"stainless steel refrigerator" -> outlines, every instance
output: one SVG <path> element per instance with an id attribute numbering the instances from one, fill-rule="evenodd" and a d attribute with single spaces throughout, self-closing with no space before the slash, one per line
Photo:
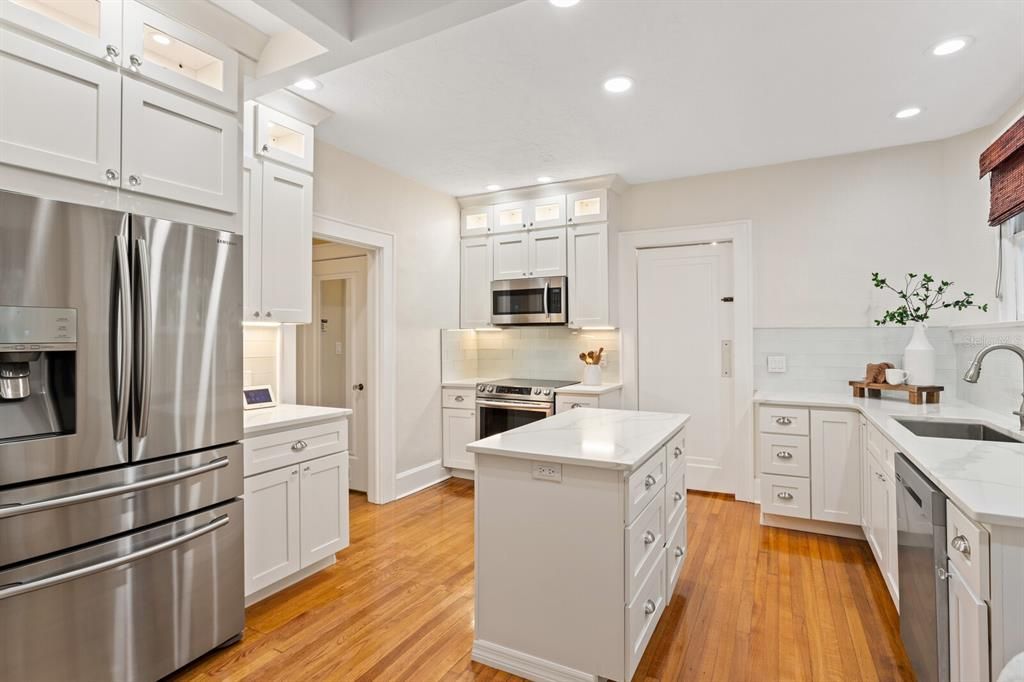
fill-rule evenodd
<path id="1" fill-rule="evenodd" d="M 242 633 L 244 619 L 242 464 L 242 239 L 233 233 L 9 193 L 0 193 L 0 632 L 0 680 L 155 680 Z"/>

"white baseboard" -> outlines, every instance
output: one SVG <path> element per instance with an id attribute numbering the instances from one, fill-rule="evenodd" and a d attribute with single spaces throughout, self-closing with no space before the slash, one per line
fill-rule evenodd
<path id="1" fill-rule="evenodd" d="M 320 560 L 284 578 L 273 584 L 263 588 L 245 597 L 245 606 L 248 607 L 320 571 L 336 563 L 336 555 L 331 555 Z"/>
<path id="2" fill-rule="evenodd" d="M 471 657 L 473 661 L 537 682 L 597 682 L 599 677 L 493 643 L 480 640 L 474 640 Z"/>
<path id="3" fill-rule="evenodd" d="M 466 480 L 475 480 L 475 472 L 471 470 L 459 469 L 451 468 L 453 469 L 449 469 L 452 477 L 458 478 Z"/>
<path id="4" fill-rule="evenodd" d="M 442 464 L 442 460 L 438 459 L 399 473 L 396 477 L 396 500 L 412 494 L 452 477 L 449 471 Z"/>
<path id="5" fill-rule="evenodd" d="M 762 512 L 761 517 L 761 525 L 799 531 L 815 533 L 860 540 L 866 539 L 860 526 L 847 524 L 790 517 Z"/>

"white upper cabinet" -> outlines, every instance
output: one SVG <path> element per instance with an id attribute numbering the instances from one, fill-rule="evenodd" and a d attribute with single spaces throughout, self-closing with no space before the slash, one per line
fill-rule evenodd
<path id="1" fill-rule="evenodd" d="M 573 226 L 568 229 L 567 268 L 569 288 L 568 309 L 571 327 L 594 326 L 606 326 L 611 324 L 608 240 L 608 224 L 591 225 Z"/>
<path id="2" fill-rule="evenodd" d="M 521 201 L 495 205 L 493 208 L 494 222 L 494 232 L 513 232 L 527 229 L 527 225 L 528 221 L 527 217 L 530 206 L 529 202 L 525 201 Z"/>
<path id="3" fill-rule="evenodd" d="M 608 218 L 607 191 L 602 189 L 574 193 L 567 195 L 567 223 L 572 224 L 595 223 L 605 222 Z"/>
<path id="4" fill-rule="evenodd" d="M 549 277 L 562 276 L 566 275 L 567 257 L 566 228 L 555 228 L 528 232 L 528 277 Z"/>
<path id="5" fill-rule="evenodd" d="M 490 284 L 492 279 L 491 239 L 485 237 L 461 239 L 460 313 L 461 327 L 470 329 L 490 326 L 491 298 Z"/>
<path id="6" fill-rule="evenodd" d="M 238 211 L 238 122 L 235 116 L 200 104 L 160 88 L 126 77 L 123 82 L 122 189 L 234 213 Z"/>
<path id="7" fill-rule="evenodd" d="M 493 206 L 480 206 L 478 207 L 465 208 L 461 210 L 461 228 L 460 232 L 463 237 L 473 237 L 486 235 L 492 231 L 493 225 Z"/>
<path id="8" fill-rule="evenodd" d="M 261 229 L 262 258 L 260 268 L 261 280 L 259 309 L 265 321 L 307 324 L 311 322 L 312 272 L 312 192 L 313 178 L 309 175 L 265 161 L 262 168 Z"/>
<path id="9" fill-rule="evenodd" d="M 262 314 L 261 306 L 262 258 L 262 217 L 261 213 L 262 181 L 262 165 L 252 158 L 243 158 L 241 215 L 242 231 L 245 249 L 245 256 L 243 260 L 243 321 L 259 320 Z"/>
<path id="10" fill-rule="evenodd" d="M 98 59 L 104 59 L 120 65 L 122 32 L 122 0 L 0 0 L 0 18 L 56 42 L 60 43 Z"/>
<path id="11" fill-rule="evenodd" d="M 255 131 L 255 141 L 254 154 L 260 157 L 292 166 L 312 174 L 314 161 L 314 130 L 312 126 L 260 104 L 256 104 L 254 125 Z"/>
<path id="12" fill-rule="evenodd" d="M 113 67 L 83 58 L 28 38 L 0 25 L 0 162 L 42 171 L 69 178 L 114 186 L 118 186 L 121 164 L 121 77 Z M 8 0 L 0 0 L 0 5 L 10 10 Z"/>
<path id="13" fill-rule="evenodd" d="M 539 199 L 532 200 L 529 205 L 526 217 L 528 229 L 535 229 L 565 225 L 567 221 L 566 210 L 566 195 L 556 195 Z"/>
<path id="14" fill-rule="evenodd" d="M 493 269 L 492 278 L 496 280 L 519 279 L 529 276 L 529 235 L 525 232 L 516 233 L 498 234 L 492 237 L 493 261 Z"/>
<path id="15" fill-rule="evenodd" d="M 153 80 L 231 111 L 238 111 L 239 68 L 237 55 L 233 50 L 212 38 L 132 0 L 124 0 L 123 26 L 124 44 L 120 64 L 136 75 Z"/>

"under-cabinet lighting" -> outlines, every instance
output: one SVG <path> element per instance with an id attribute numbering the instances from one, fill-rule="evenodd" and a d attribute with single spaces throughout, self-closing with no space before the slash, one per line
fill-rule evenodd
<path id="1" fill-rule="evenodd" d="M 279 322 L 242 322 L 243 327 L 279 327 L 283 324 Z"/>
<path id="2" fill-rule="evenodd" d="M 579 329 L 586 331 L 612 331 L 618 329 L 613 326 L 584 326 Z"/>
<path id="3" fill-rule="evenodd" d="M 480 332 L 498 332 L 503 331 L 502 328 L 496 327 L 487 327 L 483 328 L 475 328 L 475 331 Z"/>
<path id="4" fill-rule="evenodd" d="M 898 111 L 894 114 L 895 118 L 900 119 L 905 119 L 914 117 L 921 113 L 922 109 L 919 107 L 909 107 Z"/>
<path id="5" fill-rule="evenodd" d="M 970 39 L 966 37 L 955 37 L 943 41 L 934 46 L 931 51 L 934 56 L 945 56 L 953 54 L 962 50 L 969 44 Z"/>

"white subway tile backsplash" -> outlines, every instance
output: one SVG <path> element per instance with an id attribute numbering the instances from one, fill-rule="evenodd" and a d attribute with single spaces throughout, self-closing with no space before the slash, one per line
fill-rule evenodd
<path id="1" fill-rule="evenodd" d="M 243 381 L 246 386 L 259 385 L 271 385 L 276 395 L 278 387 L 277 383 L 278 343 L 279 327 L 243 326 Z"/>
<path id="2" fill-rule="evenodd" d="M 952 336 L 955 349 L 956 369 L 958 380 L 958 397 L 985 409 L 1003 413 L 1013 412 L 1020 405 L 1024 384 L 1020 359 L 1013 353 L 1005 351 L 995 351 L 986 356 L 978 383 L 971 384 L 959 379 L 967 369 L 978 351 L 989 345 L 1000 343 L 1006 343 L 1024 347 L 1024 322 L 1018 325 L 995 328 L 959 328 L 954 330 Z"/>

